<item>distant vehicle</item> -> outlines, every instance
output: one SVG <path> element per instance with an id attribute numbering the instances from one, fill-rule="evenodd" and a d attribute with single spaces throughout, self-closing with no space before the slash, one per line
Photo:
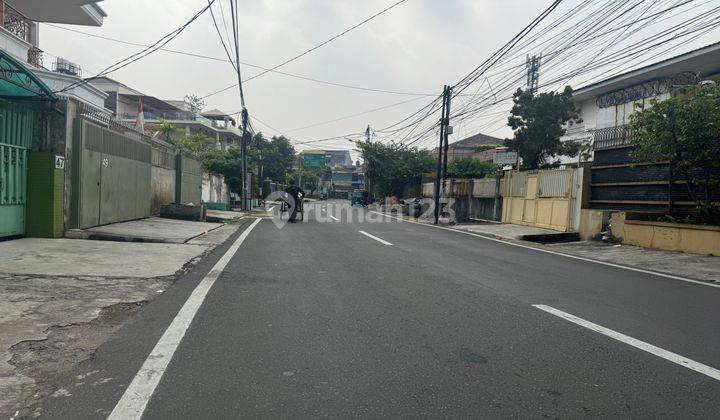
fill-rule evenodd
<path id="1" fill-rule="evenodd" d="M 355 189 L 351 194 L 351 205 L 356 205 L 367 206 L 369 203 L 369 192 L 365 190 Z"/>

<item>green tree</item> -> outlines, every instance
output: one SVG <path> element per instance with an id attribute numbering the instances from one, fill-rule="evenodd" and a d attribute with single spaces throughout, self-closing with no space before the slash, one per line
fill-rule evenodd
<path id="1" fill-rule="evenodd" d="M 320 186 L 322 180 L 326 172 L 326 167 L 306 167 L 301 163 L 299 168 L 290 175 L 290 178 L 298 182 L 302 180 L 303 188 L 312 196 Z"/>
<path id="2" fill-rule="evenodd" d="M 720 186 L 720 87 L 713 85 L 685 87 L 676 91 L 673 97 L 663 101 L 651 100 L 649 107 L 641 108 L 631 116 L 630 125 L 634 139 L 631 157 L 635 162 L 668 162 L 669 168 L 668 195 L 677 180 L 685 180 L 688 191 L 698 202 L 699 220 L 704 223 L 720 224 L 720 209 L 712 206 L 711 201 L 714 193 Z M 673 200 L 669 195 L 668 213 L 673 216 L 675 212 Z M 698 195 L 691 186 L 699 188 L 703 193 Z"/>
<path id="3" fill-rule="evenodd" d="M 448 177 L 453 178 L 463 178 L 467 179 L 478 178 L 483 178 L 497 175 L 498 171 L 498 166 L 491 162 L 483 161 L 468 157 L 455 159 L 448 165 Z"/>
<path id="4" fill-rule="evenodd" d="M 215 146 L 216 140 L 204 134 L 200 133 L 194 133 L 189 135 L 177 142 L 177 146 L 181 149 L 189 151 L 196 154 L 211 148 Z"/>
<path id="5" fill-rule="evenodd" d="M 242 166 L 241 153 L 238 148 L 230 148 L 226 150 L 212 149 L 207 149 L 200 152 L 199 156 L 204 168 L 210 172 L 224 175 L 227 184 L 232 192 L 240 193 L 242 188 Z"/>
<path id="6" fill-rule="evenodd" d="M 169 121 L 163 119 L 159 119 L 159 125 L 156 130 L 162 135 L 162 139 L 170 143 L 174 143 L 172 137 L 172 133 L 182 131 L 182 129 L 176 126 Z"/>
<path id="7" fill-rule="evenodd" d="M 518 89 L 513 96 L 514 105 L 511 111 L 511 115 L 508 119 L 508 124 L 514 131 L 514 139 L 505 139 L 505 145 L 511 149 L 518 152 L 523 161 L 523 169 L 537 169 L 545 165 L 548 159 L 560 155 L 577 156 L 579 149 L 579 144 L 571 141 L 561 143 L 560 139 L 566 132 L 564 125 L 570 121 L 581 122 L 579 115 L 572 101 L 572 88 L 567 85 L 562 93 L 548 92 L 535 95 L 532 91 L 525 91 Z"/>
<path id="8" fill-rule="evenodd" d="M 268 147 L 262 151 L 262 161 L 264 169 L 263 172 L 265 177 L 277 181 L 284 182 L 288 180 L 288 175 L 292 169 L 296 153 L 294 148 L 289 140 L 283 136 L 273 136 L 268 143 Z"/>
<path id="9" fill-rule="evenodd" d="M 421 180 L 423 173 L 432 171 L 434 167 L 434 160 L 430 152 L 409 147 L 393 142 L 388 143 L 367 141 L 357 143 L 367 168 L 365 175 L 375 197 L 401 196 L 406 185 L 418 184 Z"/>

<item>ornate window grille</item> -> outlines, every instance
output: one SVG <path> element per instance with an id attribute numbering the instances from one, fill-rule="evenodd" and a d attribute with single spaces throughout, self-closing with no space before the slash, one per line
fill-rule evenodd
<path id="1" fill-rule="evenodd" d="M 4 28 L 26 42 L 31 42 L 32 21 L 10 6 L 3 2 L 2 6 L 4 13 L 3 12 L 4 18 L 2 24 Z"/>

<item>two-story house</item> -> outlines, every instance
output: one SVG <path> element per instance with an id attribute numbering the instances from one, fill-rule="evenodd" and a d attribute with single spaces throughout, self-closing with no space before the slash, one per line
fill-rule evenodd
<path id="1" fill-rule="evenodd" d="M 177 140 L 189 134 L 203 134 L 216 140 L 218 147 L 222 149 L 239 146 L 241 139 L 241 132 L 232 116 L 216 109 L 206 112 L 192 109 L 185 101 L 175 100 L 164 100 L 144 93 L 108 77 L 101 77 L 92 79 L 92 84 L 108 95 L 103 106 L 112 112 L 116 120 L 128 125 L 134 124 L 138 119 L 140 102 L 142 105 L 146 134 L 157 137 L 159 125 L 163 121 L 169 122 L 178 130 L 172 133 L 168 133 L 172 140 Z"/>
<path id="2" fill-rule="evenodd" d="M 697 84 L 704 81 L 720 81 L 720 43 L 716 43 L 594 83 L 576 90 L 573 97 L 583 122 L 569 127 L 567 135 L 562 139 L 582 141 L 591 145 L 592 176 L 589 208 L 607 210 L 649 212 L 661 212 L 667 210 L 669 199 L 677 205 L 691 207 L 695 205 L 686 188 L 680 185 L 668 188 L 669 170 L 668 165 L 663 163 L 656 164 L 632 161 L 630 155 L 633 145 L 633 136 L 628 127 L 631 115 L 641 106 L 648 106 L 652 99 L 661 101 L 672 96 L 676 87 Z"/>

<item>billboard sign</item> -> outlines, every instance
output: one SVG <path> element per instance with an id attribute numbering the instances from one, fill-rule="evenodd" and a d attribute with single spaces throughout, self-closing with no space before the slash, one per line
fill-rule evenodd
<path id="1" fill-rule="evenodd" d="M 304 151 L 303 154 L 303 165 L 306 167 L 325 167 L 326 163 L 326 157 L 324 151 Z"/>
<path id="2" fill-rule="evenodd" d="M 517 152 L 496 152 L 493 157 L 493 162 L 498 165 L 513 165 L 517 164 L 518 156 Z"/>

